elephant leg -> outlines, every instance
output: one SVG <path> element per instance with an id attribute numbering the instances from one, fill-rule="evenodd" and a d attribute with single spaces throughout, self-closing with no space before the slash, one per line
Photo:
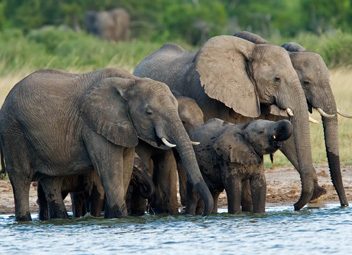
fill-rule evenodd
<path id="1" fill-rule="evenodd" d="M 187 196 L 187 200 L 185 212 L 186 214 L 195 215 L 196 213 L 197 208 L 199 199 L 197 192 L 195 192 L 192 184 L 187 181 L 186 185 L 187 189 L 187 193 L 186 191 Z"/>
<path id="2" fill-rule="evenodd" d="M 86 203 L 87 197 L 85 193 L 83 192 L 71 192 L 70 195 L 72 203 L 72 208 L 73 216 L 76 217 L 81 217 L 85 215 L 87 211 L 86 208 Z"/>
<path id="3" fill-rule="evenodd" d="M 45 194 L 41 185 L 39 181 L 37 187 L 37 197 L 38 195 L 37 203 L 39 207 L 39 220 L 47 220 L 49 219 L 48 208 L 48 204 L 46 199 Z"/>
<path id="4" fill-rule="evenodd" d="M 250 184 L 252 196 L 253 206 L 253 212 L 256 213 L 263 213 L 265 212 L 266 192 L 266 182 L 265 175 L 263 174 L 259 174 L 254 176 L 250 179 Z"/>
<path id="5" fill-rule="evenodd" d="M 187 178 L 186 173 L 182 165 L 178 163 L 177 166 L 179 181 L 179 192 L 182 206 L 186 206 L 186 193 L 187 189 L 186 186 Z"/>
<path id="6" fill-rule="evenodd" d="M 298 172 L 300 173 L 301 179 L 301 181 L 305 181 L 301 178 L 305 178 L 304 177 L 300 172 L 299 168 L 298 159 L 296 151 L 293 137 L 291 137 L 286 141 L 285 141 L 280 149 L 282 152 L 293 165 Z M 318 184 L 318 180 L 315 169 L 314 170 L 314 177 L 313 175 L 314 183 L 314 191 L 311 200 L 313 200 L 319 197 L 327 192 L 326 189 L 325 189 Z"/>
<path id="7" fill-rule="evenodd" d="M 10 181 L 13 189 L 15 204 L 15 210 L 16 220 L 19 221 L 32 221 L 29 208 L 29 192 L 31 181 L 31 180 L 25 177 L 19 176 L 15 176 L 11 175 L 9 175 Z"/>
<path id="8" fill-rule="evenodd" d="M 120 146 L 114 145 L 106 141 L 106 139 L 87 128 L 84 133 L 84 141 L 90 158 L 93 164 L 93 168 L 97 171 L 104 189 L 106 196 L 106 200 L 104 214 L 105 218 L 112 218 L 124 216 L 127 216 L 127 209 L 125 199 L 124 172 L 124 159 L 123 157 L 125 148 Z"/>
<path id="9" fill-rule="evenodd" d="M 253 207 L 251 190 L 250 181 L 247 179 L 242 181 L 242 188 L 241 201 L 242 211 L 247 212 L 251 212 L 253 211 Z"/>
<path id="10" fill-rule="evenodd" d="M 62 192 L 61 194 L 62 186 L 62 182 L 63 178 L 61 177 L 51 177 L 47 176 L 40 179 L 40 184 L 42 187 L 48 204 L 49 216 L 50 219 L 59 218 L 68 218 L 68 215 L 63 201 Z"/>
<path id="11" fill-rule="evenodd" d="M 213 194 L 214 204 L 213 213 L 217 213 L 218 209 L 218 200 L 220 193 L 221 192 L 213 192 L 212 196 Z"/>
<path id="12" fill-rule="evenodd" d="M 225 183 L 225 188 L 227 196 L 228 202 L 228 213 L 234 214 L 235 213 L 239 213 L 241 210 L 241 191 L 242 181 L 237 177 L 228 177 Z"/>
<path id="13" fill-rule="evenodd" d="M 93 186 L 90 196 L 90 214 L 95 217 L 99 217 L 104 207 L 104 198 L 105 194 L 104 189 L 99 179 L 97 184 L 96 182 Z"/>
<path id="14" fill-rule="evenodd" d="M 133 169 L 134 160 L 135 152 L 134 148 L 128 148 L 124 150 L 123 157 L 123 176 L 124 190 L 126 196 L 126 194 L 131 180 Z"/>
<path id="15" fill-rule="evenodd" d="M 175 158 L 172 150 L 169 150 L 156 157 L 153 157 L 154 167 L 154 172 L 153 177 L 155 184 L 155 199 L 151 205 L 156 212 L 161 213 L 176 214 L 178 213 L 177 190 L 177 167 Z"/>

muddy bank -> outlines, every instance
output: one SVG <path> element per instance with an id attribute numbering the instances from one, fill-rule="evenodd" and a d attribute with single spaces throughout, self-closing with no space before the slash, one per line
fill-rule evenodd
<path id="1" fill-rule="evenodd" d="M 267 203 L 276 204 L 285 204 L 292 203 L 292 204 L 298 200 L 300 193 L 300 181 L 298 173 L 291 167 L 286 167 L 284 168 L 266 169 L 267 189 Z M 323 195 L 318 202 L 320 203 L 329 202 L 338 203 L 338 198 L 330 179 L 330 175 L 327 166 L 316 166 L 319 183 L 322 186 L 327 190 L 327 194 Z M 9 180 L 0 180 L 0 213 L 14 213 L 14 203 L 12 189 Z M 351 204 L 352 198 L 352 166 L 344 166 L 342 170 L 343 177 L 346 194 L 349 201 Z M 30 192 L 30 208 L 32 212 L 38 212 L 38 207 L 36 203 L 37 195 L 35 185 L 31 185 Z M 219 205 L 221 207 L 226 207 L 227 204 L 226 199 L 226 194 L 222 194 L 220 198 Z M 70 200 L 68 197 L 65 201 L 68 208 L 70 207 Z"/>

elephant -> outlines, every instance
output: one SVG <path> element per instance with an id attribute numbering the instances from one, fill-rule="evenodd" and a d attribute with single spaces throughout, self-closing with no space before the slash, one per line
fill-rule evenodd
<path id="1" fill-rule="evenodd" d="M 121 8 L 117 8 L 109 11 L 102 11 L 98 12 L 94 11 L 90 11 L 86 12 L 85 17 L 85 25 L 88 32 L 104 39 L 111 41 L 124 41 L 129 39 L 130 29 L 130 17 L 127 11 Z"/>
<path id="2" fill-rule="evenodd" d="M 221 35 L 210 38 L 198 51 L 189 52 L 174 44 L 166 44 L 145 58 L 135 67 L 134 74 L 140 77 L 146 77 L 166 83 L 172 90 L 176 90 L 184 96 L 194 98 L 202 110 L 206 120 L 216 117 L 234 123 L 244 123 L 265 114 L 271 106 L 275 106 L 279 110 L 288 114 L 293 126 L 294 151 L 290 154 L 285 154 L 290 160 L 297 159 L 297 166 L 301 179 L 302 188 L 300 198 L 294 205 L 294 210 L 299 210 L 310 201 L 317 186 L 317 176 L 312 161 L 309 126 L 306 100 L 296 72 L 292 65 L 289 55 L 286 50 L 279 46 L 262 44 L 256 44 L 240 38 L 228 35 Z"/>
<path id="3" fill-rule="evenodd" d="M 99 217 L 103 210 L 104 200 L 104 190 L 98 175 L 96 171 L 92 171 L 85 175 L 77 175 L 61 177 L 57 177 L 58 181 L 62 182 L 61 190 L 62 198 L 64 200 L 69 192 L 71 196 L 73 218 L 83 216 L 88 212 L 95 217 Z M 138 156 L 139 155 L 135 155 L 133 169 L 130 183 L 129 184 L 126 197 L 126 202 L 127 210 L 129 215 L 140 215 L 144 214 L 145 210 L 146 199 L 150 198 L 154 191 L 154 185 L 151 177 L 148 173 L 146 167 Z M 56 209 L 48 207 L 46 196 L 49 194 L 45 194 L 39 181 L 37 189 L 38 194 L 39 216 L 39 220 L 47 220 L 51 218 L 50 215 L 50 209 Z M 143 207 L 144 204 L 144 210 L 142 211 L 138 209 Z M 139 199 L 134 199 L 137 195 Z M 56 214 L 53 211 L 51 214 Z"/>
<path id="4" fill-rule="evenodd" d="M 337 108 L 335 100 L 330 84 L 329 71 L 324 61 L 320 55 L 316 53 L 308 51 L 302 46 L 294 42 L 289 42 L 282 45 L 288 52 L 293 66 L 297 73 L 306 98 L 309 112 L 312 113 L 312 109 L 316 109 L 321 114 L 323 126 L 326 151 L 327 155 L 331 178 L 334 186 L 339 198 L 341 206 L 348 206 L 348 202 L 345 193 L 340 166 L 337 113 L 345 117 L 352 117 L 343 113 Z M 266 40 L 258 35 L 245 31 L 235 33 L 235 36 L 242 38 L 255 43 L 264 44 L 270 44 Z M 287 143 L 287 150 L 294 150 L 294 146 L 291 138 Z M 298 166 L 297 159 L 295 159 L 293 165 L 297 168 Z"/>
<path id="5" fill-rule="evenodd" d="M 249 180 L 250 186 L 254 213 L 265 213 L 266 183 L 264 172 L 263 155 L 268 154 L 273 154 L 292 133 L 292 125 L 288 120 L 273 121 L 258 119 L 245 124 L 234 124 L 215 118 L 209 120 L 203 125 L 190 131 L 190 138 L 199 140 L 201 144 L 195 147 L 195 151 L 199 166 L 203 176 L 214 198 L 214 204 L 213 213 L 217 213 L 217 201 L 221 192 L 225 189 L 227 196 L 229 213 L 237 213 L 241 211 L 242 183 Z M 186 213 L 195 214 L 198 203 L 198 196 L 192 192 L 192 188 L 187 188 L 187 202 Z"/>
<path id="6" fill-rule="evenodd" d="M 96 170 L 102 183 L 106 197 L 104 216 L 108 218 L 127 216 L 125 197 L 132 173 L 135 148 L 140 140 L 161 149 L 169 149 L 168 144 L 174 143 L 182 161 L 187 167 L 187 179 L 195 185 L 205 204 L 205 214 L 209 214 L 213 206 L 213 200 L 199 170 L 191 141 L 178 116 L 177 101 L 166 84 L 149 79 L 137 77 L 122 69 L 105 68 L 93 72 L 78 74 L 54 70 L 39 70 L 29 75 L 15 85 L 8 94 L 0 112 L 0 143 L 5 163 L 5 168 L 13 188 L 15 204 L 15 217 L 17 221 L 27 221 L 32 219 L 29 210 L 29 187 L 32 180 L 39 180 L 46 194 L 50 191 L 56 191 L 47 197 L 48 204 L 57 209 L 53 218 L 65 218 L 65 207 L 62 201 L 60 182 L 55 181 L 55 177 L 84 174 L 88 174 L 92 169 Z"/>
<path id="7" fill-rule="evenodd" d="M 149 172 L 153 177 L 153 181 L 155 186 L 155 192 L 150 200 L 149 207 L 150 212 L 158 214 L 171 214 L 173 215 L 178 214 L 177 187 L 177 170 L 180 178 L 186 178 L 185 172 L 176 166 L 181 163 L 176 151 L 171 150 L 161 150 L 153 147 L 143 142 L 141 142 L 136 148 L 137 155 L 138 154 L 148 166 Z M 202 111 L 193 99 L 181 96 L 179 96 L 177 91 L 172 92 L 176 94 L 176 98 L 178 102 L 178 112 L 183 125 L 188 133 L 192 129 L 204 123 Z"/>

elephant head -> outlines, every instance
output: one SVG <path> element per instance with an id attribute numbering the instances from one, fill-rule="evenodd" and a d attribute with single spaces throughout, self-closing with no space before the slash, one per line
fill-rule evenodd
<path id="1" fill-rule="evenodd" d="M 293 134 L 302 183 L 302 191 L 300 199 L 295 205 L 295 209 L 298 210 L 308 203 L 313 194 L 315 173 L 312 162 L 309 128 L 306 99 L 297 74 L 292 65 L 289 55 L 286 50 L 278 46 L 266 44 L 255 44 L 246 40 L 232 36 L 216 36 L 207 41 L 197 54 L 195 62 L 201 85 L 206 93 L 209 97 L 221 102 L 235 112 L 241 115 L 254 118 L 261 114 L 261 105 L 275 105 L 279 108 L 287 112 L 293 125 Z"/>
<path id="2" fill-rule="evenodd" d="M 245 165 L 262 163 L 264 154 L 271 154 L 281 147 L 283 141 L 287 140 L 292 135 L 292 125 L 288 120 L 283 120 L 275 122 L 266 120 L 255 120 L 243 125 L 229 125 L 224 131 L 216 140 L 213 145 L 214 148 L 218 155 L 227 161 Z"/>
<path id="3" fill-rule="evenodd" d="M 342 113 L 337 109 L 333 93 L 330 86 L 329 71 L 324 61 L 320 55 L 316 53 L 307 51 L 304 47 L 297 43 L 293 42 L 289 42 L 282 45 L 289 53 L 292 64 L 298 75 L 302 87 L 304 91 L 308 106 L 308 109 L 311 113 L 313 108 L 318 110 L 322 117 L 325 139 L 325 143 L 331 177 L 331 178 L 339 197 L 341 205 L 345 207 L 348 203 L 343 186 L 340 167 L 338 137 L 338 130 L 337 113 L 345 117 L 352 117 Z M 269 44 L 266 40 L 258 35 L 246 31 L 242 31 L 235 34 L 236 36 L 258 44 Z"/>
<path id="4" fill-rule="evenodd" d="M 125 147 L 135 147 L 140 139 L 153 146 L 158 148 L 165 149 L 171 147 L 176 147 L 182 161 L 187 168 L 186 170 L 188 179 L 195 187 L 204 201 L 207 209 L 205 213 L 209 213 L 213 207 L 213 203 L 211 195 L 201 175 L 190 140 L 186 131 L 183 126 L 178 114 L 178 106 L 176 98 L 173 96 L 170 90 L 165 84 L 146 78 L 142 79 L 131 75 L 126 75 L 120 79 L 116 77 L 103 79 L 99 84 L 93 85 L 91 87 L 82 98 L 81 107 L 81 115 L 84 121 L 91 129 L 107 139 L 112 143 Z"/>
<path id="5" fill-rule="evenodd" d="M 176 96 L 178 103 L 178 109 L 179 115 L 184 126 L 188 134 L 192 129 L 193 129 L 200 126 L 200 125 L 204 124 L 204 115 L 202 111 L 194 99 L 188 97 L 180 96 Z"/>
<path id="6" fill-rule="evenodd" d="M 308 110 L 312 113 L 312 109 L 316 109 L 321 114 L 323 124 L 326 150 L 329 166 L 332 181 L 338 194 L 342 206 L 348 206 L 348 203 L 343 186 L 340 166 L 338 134 L 338 125 L 337 114 L 342 114 L 342 116 L 349 117 L 341 113 L 337 108 L 330 84 L 329 71 L 324 61 L 320 55 L 316 53 L 307 51 L 297 43 L 287 43 L 282 46 L 289 52 L 292 63 L 298 75 L 305 94 L 308 106 Z"/>

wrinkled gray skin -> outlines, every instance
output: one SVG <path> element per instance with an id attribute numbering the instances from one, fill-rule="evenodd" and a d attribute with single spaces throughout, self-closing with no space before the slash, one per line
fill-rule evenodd
<path id="1" fill-rule="evenodd" d="M 153 147 L 143 142 L 141 142 L 136 148 L 137 153 L 148 166 L 149 172 L 153 177 L 153 181 L 155 186 L 155 192 L 150 200 L 149 209 L 151 213 L 162 214 L 178 214 L 177 187 L 177 166 L 180 162 L 178 156 L 176 161 L 173 150 L 161 150 Z M 204 123 L 203 114 L 199 107 L 193 99 L 181 96 L 177 96 L 178 106 L 178 111 L 181 121 L 188 133 L 193 128 L 198 126 Z M 180 178 L 187 178 L 185 173 L 182 169 L 179 173 Z"/>
<path id="2" fill-rule="evenodd" d="M 292 109 L 293 115 L 290 119 L 294 128 L 293 135 L 298 168 L 301 177 L 302 191 L 299 200 L 294 206 L 297 211 L 308 203 L 312 197 L 314 188 L 317 178 L 312 162 L 307 106 L 306 99 L 297 74 L 293 67 L 287 51 L 279 46 L 269 45 L 257 45 L 245 40 L 231 36 L 217 36 L 208 40 L 199 51 L 191 53 L 186 51 L 177 45 L 167 44 L 144 59 L 136 66 L 134 74 L 141 77 L 147 77 L 164 82 L 173 90 L 178 90 L 182 95 L 194 98 L 202 110 L 206 120 L 215 117 L 234 123 L 242 123 L 258 117 L 266 112 L 271 104 L 282 110 Z"/>
<path id="3" fill-rule="evenodd" d="M 85 25 L 88 32 L 104 39 L 111 41 L 121 41 L 129 39 L 130 29 L 130 17 L 126 10 L 120 8 L 107 11 L 102 11 L 98 12 L 94 11 L 90 11 L 86 12 L 85 17 Z"/>
<path id="4" fill-rule="evenodd" d="M 187 165 L 187 176 L 190 182 L 194 184 L 204 200 L 207 208 L 204 213 L 208 214 L 213 206 L 211 195 L 202 177 L 196 160 L 191 142 L 178 115 L 177 101 L 165 84 L 148 79 L 141 79 L 119 69 L 102 69 L 91 73 L 75 74 L 51 70 L 43 70 L 32 73 L 15 85 L 6 98 L 1 110 L 0 121 L 1 148 L 6 164 L 6 169 L 14 191 L 16 221 L 31 220 L 29 209 L 29 189 L 31 181 L 39 179 L 46 194 L 50 191 L 55 190 L 46 198 L 51 208 L 57 208 L 57 215 L 51 215 L 52 218 L 63 218 L 67 216 L 61 193 L 61 183 L 56 181 L 56 177 L 72 175 L 87 174 L 93 169 L 97 171 L 102 183 L 106 196 L 105 217 L 111 218 L 127 215 L 125 198 L 133 167 L 134 149 L 140 138 L 154 147 L 167 149 L 161 142 L 162 137 L 177 145 L 177 149 L 182 161 Z"/>
<path id="5" fill-rule="evenodd" d="M 57 177 L 58 181 L 62 181 L 62 188 L 61 192 L 63 201 L 69 192 L 71 196 L 73 217 L 79 217 L 83 216 L 88 212 L 95 217 L 99 217 L 103 211 L 104 201 L 104 189 L 96 171 L 92 171 L 86 175 L 78 175 L 61 177 Z M 127 191 L 126 200 L 127 210 L 129 215 L 140 215 L 144 214 L 146 205 L 146 199 L 150 198 L 154 191 L 154 185 L 151 177 L 148 173 L 146 167 L 138 156 L 136 154 L 135 156 L 131 180 Z M 51 218 L 50 214 L 57 214 L 57 212 L 50 212 L 51 209 L 56 209 L 49 207 L 42 187 L 39 181 L 38 186 L 38 198 L 37 202 L 39 206 L 39 220 L 47 220 Z M 144 208 L 144 210 L 140 210 L 140 208 Z"/>
<path id="6" fill-rule="evenodd" d="M 337 108 L 330 84 L 329 71 L 324 61 L 320 55 L 316 53 L 307 51 L 300 45 L 298 43 L 290 42 L 282 45 L 289 53 L 292 64 L 297 73 L 307 101 L 309 111 L 312 112 L 313 108 L 320 108 L 326 113 L 336 115 L 332 118 L 329 118 L 322 116 L 322 120 L 324 131 L 325 144 L 331 178 L 340 200 L 341 206 L 348 206 L 348 203 L 343 185 L 340 166 L 338 131 Z M 283 145 L 283 152 L 287 155 L 293 155 L 288 159 L 292 162 L 296 169 L 298 169 L 298 160 L 294 150 L 294 143 L 293 139 L 291 139 Z M 268 44 L 266 40 L 258 35 L 244 31 L 235 34 L 235 36 L 242 38 L 255 43 Z M 321 188 L 316 183 L 316 189 L 313 198 L 325 193 L 325 189 Z"/>
<path id="7" fill-rule="evenodd" d="M 246 124 L 233 124 L 216 118 L 208 120 L 204 125 L 194 129 L 190 132 L 190 137 L 201 142 L 195 149 L 197 160 L 204 178 L 214 198 L 214 207 L 213 212 L 217 213 L 217 201 L 221 192 L 225 189 L 228 201 L 228 213 L 237 213 L 241 211 L 241 200 L 242 190 L 241 186 L 244 181 L 249 181 L 253 204 L 253 212 L 258 213 L 265 213 L 266 183 L 264 172 L 263 157 L 264 154 L 272 154 L 281 146 L 282 142 L 289 138 L 292 133 L 292 126 L 289 121 L 283 120 L 276 122 L 265 120 L 255 120 Z M 194 215 L 198 202 L 197 195 L 191 193 L 188 197 L 186 212 Z"/>

